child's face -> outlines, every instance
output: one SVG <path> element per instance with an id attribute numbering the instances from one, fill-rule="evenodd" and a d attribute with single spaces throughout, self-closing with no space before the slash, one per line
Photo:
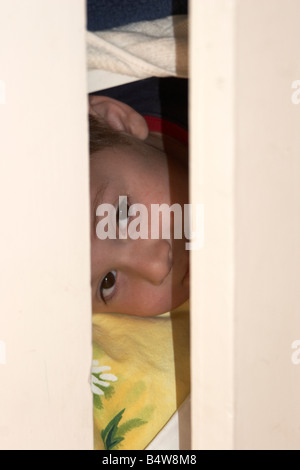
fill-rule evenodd
<path id="1" fill-rule="evenodd" d="M 94 313 L 114 312 L 146 316 L 161 314 L 178 306 L 189 298 L 189 253 L 185 248 L 186 239 L 150 239 L 151 225 L 150 215 L 148 221 L 149 239 L 143 239 L 110 239 L 100 240 L 96 233 L 96 225 L 102 218 L 96 216 L 96 208 L 103 203 L 109 203 L 118 209 L 119 196 L 127 196 L 128 204 L 142 204 L 146 206 L 149 214 L 151 204 L 169 204 L 178 203 L 182 206 L 188 203 L 188 177 L 187 168 L 178 161 L 171 160 L 161 151 L 143 143 L 139 146 L 133 147 L 126 146 L 102 150 L 91 159 L 90 186 L 91 202 L 92 287 Z"/>

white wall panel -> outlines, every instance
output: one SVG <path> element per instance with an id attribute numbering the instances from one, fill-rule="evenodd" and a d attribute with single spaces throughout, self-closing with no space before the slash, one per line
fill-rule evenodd
<path id="1" fill-rule="evenodd" d="M 92 423 L 92 399 L 89 381 L 91 361 L 90 255 L 89 230 L 88 149 L 85 50 L 85 2 L 69 0 L 0 0 L 0 81 L 1 85 L 0 122 L 0 212 L 1 216 L 0 245 L 1 268 L 0 273 L 0 342 L 1 346 L 0 379 L 0 449 L 87 449 L 93 446 Z"/>
<path id="2" fill-rule="evenodd" d="M 191 61 L 192 75 L 191 98 L 191 195 L 193 203 L 205 203 L 205 241 L 203 249 L 193 253 L 192 320 L 192 436 L 194 449 L 300 449 L 300 369 L 296 351 L 291 348 L 294 341 L 300 339 L 300 184 L 300 106 L 296 86 L 300 77 L 299 52 L 300 32 L 299 28 L 300 2 L 295 0 L 191 0 Z"/>

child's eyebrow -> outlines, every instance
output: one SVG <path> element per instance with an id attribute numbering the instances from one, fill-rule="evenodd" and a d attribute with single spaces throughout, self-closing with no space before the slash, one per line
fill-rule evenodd
<path id="1" fill-rule="evenodd" d="M 109 184 L 109 180 L 104 180 L 106 181 L 102 182 L 97 192 L 96 193 L 92 206 L 92 211 L 93 211 L 91 215 L 92 220 L 93 234 L 94 238 L 96 235 L 96 210 L 99 205 L 101 205 L 104 197 L 104 195 Z"/>

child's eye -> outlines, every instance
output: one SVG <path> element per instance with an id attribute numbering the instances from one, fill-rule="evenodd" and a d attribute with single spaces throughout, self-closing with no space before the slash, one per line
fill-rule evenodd
<path id="1" fill-rule="evenodd" d="M 111 271 L 105 275 L 100 284 L 100 295 L 105 304 L 109 298 L 111 298 L 115 288 L 116 284 L 116 275 L 117 275 L 116 271 Z"/>

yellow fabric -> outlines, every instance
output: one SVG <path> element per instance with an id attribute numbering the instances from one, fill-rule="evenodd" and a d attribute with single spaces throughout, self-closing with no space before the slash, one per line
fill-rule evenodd
<path id="1" fill-rule="evenodd" d="M 92 373 L 92 384 L 94 395 L 94 422 L 95 450 L 143 450 L 164 426 L 188 395 L 190 390 L 189 349 L 189 309 L 187 303 L 170 313 L 161 316 L 148 318 L 117 314 L 97 314 L 93 316 L 94 359 Z"/>

